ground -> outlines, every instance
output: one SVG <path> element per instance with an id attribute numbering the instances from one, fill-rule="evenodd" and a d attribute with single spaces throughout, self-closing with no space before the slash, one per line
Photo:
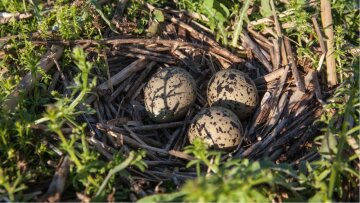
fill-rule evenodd
<path id="1" fill-rule="evenodd" d="M 0 200 L 9 202 L 22 201 L 140 201 L 144 202 L 165 201 L 237 202 L 300 201 L 359 201 L 360 154 L 359 145 L 359 3 L 345 0 L 279 0 L 245 0 L 241 1 L 209 0 L 100 0 L 60 0 L 38 1 L 1 0 L 0 8 Z M 259 98 L 256 107 L 249 117 L 241 118 L 242 132 L 240 144 L 231 149 L 223 150 L 208 146 L 199 139 L 189 142 L 188 129 L 197 113 L 209 106 L 207 95 L 208 83 L 215 73 L 224 69 L 237 69 L 243 71 L 256 87 Z M 158 70 L 176 66 L 188 72 L 196 83 L 196 99 L 181 118 L 167 122 L 154 122 L 144 106 L 144 86 Z"/>

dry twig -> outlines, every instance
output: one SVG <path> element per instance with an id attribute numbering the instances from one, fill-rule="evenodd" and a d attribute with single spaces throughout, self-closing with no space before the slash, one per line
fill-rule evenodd
<path id="1" fill-rule="evenodd" d="M 294 77 L 296 84 L 297 87 L 300 91 L 305 92 L 305 87 L 302 81 L 301 80 L 298 70 L 296 66 L 296 62 L 292 51 L 291 48 L 291 46 L 288 38 L 284 38 L 286 50 L 288 55 L 288 57 L 291 63 L 291 67 L 292 73 Z"/>
<path id="2" fill-rule="evenodd" d="M 43 199 L 43 201 L 52 202 L 59 202 L 60 200 L 61 195 L 64 189 L 67 177 L 69 173 L 70 167 L 70 160 L 68 156 L 66 156 L 62 159 L 61 159 L 59 168 L 57 168 L 57 169 L 49 187 Z"/>
<path id="3" fill-rule="evenodd" d="M 327 74 L 328 86 L 331 87 L 337 84 L 336 65 L 334 51 L 334 41 L 333 24 L 331 8 L 331 1 L 329 0 L 322 0 L 320 1 L 321 5 L 321 15 L 322 23 L 326 38 L 327 49 L 326 56 Z"/>

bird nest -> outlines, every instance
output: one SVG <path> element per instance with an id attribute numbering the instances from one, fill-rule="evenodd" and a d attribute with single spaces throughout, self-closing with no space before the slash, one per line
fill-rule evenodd
<path id="1" fill-rule="evenodd" d="M 232 68 L 240 70 L 248 74 L 255 82 L 259 95 L 260 101 L 251 117 L 241 122 L 244 127 L 244 138 L 237 148 L 224 154 L 224 159 L 230 156 L 254 159 L 258 159 L 266 157 L 277 163 L 285 162 L 295 164 L 302 160 L 312 161 L 320 156 L 316 152 L 310 150 L 314 136 L 318 134 L 320 126 L 314 123 L 322 113 L 322 98 L 328 95 L 321 95 L 320 85 L 317 72 L 300 65 L 295 57 L 288 39 L 278 40 L 270 39 L 250 29 L 243 30 L 241 37 L 241 45 L 232 50 L 222 47 L 206 29 L 199 24 L 185 18 L 170 17 L 169 22 L 161 23 L 157 38 L 137 38 L 119 37 L 96 41 L 92 40 L 77 40 L 70 42 L 51 42 L 63 44 L 67 43 L 81 46 L 89 53 L 88 60 L 95 61 L 100 57 L 106 62 L 104 72 L 97 68 L 93 69 L 91 76 L 97 78 L 98 84 L 91 96 L 87 98 L 86 103 L 96 110 L 96 113 L 83 115 L 83 120 L 88 123 L 89 141 L 105 158 L 111 160 L 114 153 L 121 149 L 126 153 L 132 150 L 144 149 L 147 153 L 144 159 L 149 168 L 142 173 L 136 169 L 129 169 L 135 180 L 147 181 L 156 184 L 165 180 L 172 180 L 177 183 L 196 177 L 195 169 L 186 167 L 186 163 L 194 158 L 183 152 L 185 146 L 189 145 L 187 134 L 189 123 L 200 110 L 209 106 L 206 97 L 206 90 L 209 79 L 219 70 Z M 145 110 L 143 89 L 151 76 L 160 69 L 172 66 L 181 67 L 189 72 L 196 81 L 197 89 L 197 97 L 195 103 L 183 119 L 175 122 L 161 123 L 156 123 L 152 121 Z M 99 51 L 99 46 L 104 48 Z"/>

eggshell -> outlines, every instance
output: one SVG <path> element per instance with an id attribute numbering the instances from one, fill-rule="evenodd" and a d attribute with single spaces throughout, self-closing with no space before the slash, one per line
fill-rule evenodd
<path id="1" fill-rule="evenodd" d="M 144 99 L 145 107 L 149 115 L 154 121 L 159 122 L 168 122 L 177 120 L 181 118 L 186 114 L 190 107 L 195 101 L 196 97 L 196 84 L 194 80 L 190 74 L 185 70 L 181 68 L 177 67 L 172 67 L 168 68 L 164 68 L 152 76 L 144 89 Z"/>
<path id="2" fill-rule="evenodd" d="M 221 106 L 229 109 L 235 113 L 241 120 L 248 118 L 253 112 L 258 102 L 258 94 L 256 86 L 252 79 L 246 74 L 238 70 L 234 69 L 226 69 L 218 72 L 211 78 L 208 84 L 207 95 L 208 102 L 210 106 Z"/>
<path id="3" fill-rule="evenodd" d="M 194 139 L 197 137 L 203 140 L 209 147 L 213 147 L 216 149 L 222 149 L 226 150 L 229 149 L 233 149 L 240 144 L 241 137 L 243 136 L 243 128 L 241 123 L 237 116 L 231 111 L 225 108 L 221 107 L 210 107 L 202 110 L 194 117 L 191 123 L 188 131 L 188 135 L 190 143 L 193 143 Z"/>

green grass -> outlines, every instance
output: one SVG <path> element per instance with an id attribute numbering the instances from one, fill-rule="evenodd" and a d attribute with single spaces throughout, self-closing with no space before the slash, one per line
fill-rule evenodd
<path id="1" fill-rule="evenodd" d="M 82 115 L 95 111 L 82 103 L 96 84 L 96 78 L 89 78 L 90 71 L 95 68 L 88 55 L 80 48 L 66 48 L 63 57 L 59 62 L 63 72 L 72 72 L 74 82 L 66 95 L 60 92 L 47 90 L 52 83 L 52 73 L 44 73 L 39 68 L 39 62 L 48 47 L 36 45 L 29 41 L 30 34 L 38 31 L 42 40 L 51 39 L 67 40 L 74 39 L 103 39 L 104 28 L 117 29 L 109 25 L 116 7 L 109 4 L 101 6 L 92 1 L 77 1 L 78 5 L 66 0 L 58 0 L 49 8 L 44 3 L 34 4 L 35 1 L 11 0 L 1 0 L 0 11 L 33 13 L 33 17 L 26 20 L 19 20 L 0 25 L 0 38 L 19 34 L 18 38 L 7 40 L 6 46 L 7 52 L 0 62 L 0 105 L 4 102 L 26 73 L 42 74 L 42 80 L 35 83 L 32 93 L 22 97 L 15 111 L 10 111 L 5 108 L 0 108 L 0 199 L 14 201 L 35 201 L 31 188 L 49 183 L 56 169 L 47 162 L 59 162 L 60 156 L 49 148 L 47 141 L 56 142 L 56 147 L 70 158 L 71 166 L 66 188 L 71 198 L 75 199 L 76 192 L 86 195 L 94 201 L 106 201 L 107 196 L 116 188 L 116 201 L 129 201 L 130 188 L 123 182 L 132 178 L 125 169 L 133 166 L 145 171 L 146 165 L 142 159 L 146 155 L 144 151 L 132 152 L 126 157 L 123 151 L 116 152 L 110 162 L 102 158 L 100 153 L 90 146 L 87 141 L 87 125 L 78 119 Z M 359 115 L 360 111 L 359 90 L 359 58 L 351 55 L 344 47 L 349 44 L 359 47 L 358 29 L 359 25 L 359 6 L 357 2 L 350 3 L 346 0 L 336 0 L 332 2 L 335 33 L 336 63 L 341 85 L 336 90 L 326 106 L 324 113 L 319 121 L 325 126 L 315 141 L 322 143 L 320 148 L 313 149 L 320 153 L 321 159 L 313 163 L 302 162 L 297 169 L 287 164 L 275 164 L 267 160 L 229 159 L 224 162 L 220 161 L 221 153 L 208 150 L 200 141 L 189 147 L 185 151 L 198 159 L 189 163 L 187 167 L 195 167 L 199 178 L 187 182 L 177 191 L 171 184 L 167 187 L 172 193 L 145 197 L 142 201 L 229 201 L 260 202 L 284 199 L 281 195 L 286 194 L 288 201 L 330 201 L 355 200 L 357 191 L 347 191 L 359 187 L 358 157 L 352 151 L 348 139 L 353 139 L 359 144 Z M 256 20 L 271 15 L 268 0 L 243 1 L 177 0 L 175 5 L 166 1 L 152 0 L 147 2 L 158 7 L 172 6 L 177 9 L 190 11 L 206 16 L 209 20 L 200 22 L 211 30 L 219 42 L 230 48 L 235 48 L 243 25 L 252 20 Z M 319 9 L 310 7 L 304 1 L 290 0 L 288 5 L 275 1 L 278 12 L 294 8 L 294 14 L 279 20 L 283 23 L 296 21 L 297 27 L 283 30 L 283 34 L 290 37 L 296 44 L 297 58 L 310 60 L 316 70 L 319 58 L 314 49 L 319 42 L 310 22 L 313 14 L 319 13 Z M 125 19 L 136 23 L 137 27 L 132 31 L 134 35 L 145 34 L 150 21 L 161 19 L 161 13 L 154 14 L 147 10 L 143 0 L 129 0 L 125 15 Z M 71 126 L 73 130 L 71 136 L 65 136 L 60 129 L 65 126 Z M 35 124 L 43 124 L 47 127 L 43 133 L 31 128 Z M 245 12 L 250 3 L 257 11 L 248 16 Z M 301 37 L 314 36 L 309 43 L 305 43 Z M 209 176 L 205 176 L 204 171 L 209 168 Z M 265 27 L 258 26 L 259 31 Z M 101 59 L 95 63 L 102 63 Z"/>

